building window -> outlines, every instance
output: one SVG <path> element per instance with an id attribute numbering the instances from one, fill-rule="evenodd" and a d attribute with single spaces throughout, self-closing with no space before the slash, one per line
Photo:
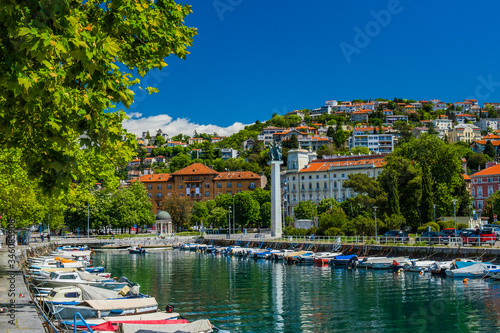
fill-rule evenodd
<path id="1" fill-rule="evenodd" d="M 313 176 L 309 175 L 309 179 L 312 179 L 312 177 Z"/>
<path id="2" fill-rule="evenodd" d="M 167 189 L 172 189 L 172 184 L 167 184 Z"/>
<path id="3" fill-rule="evenodd" d="M 325 173 L 323 178 L 325 178 L 326 180 L 327 176 Z"/>
<path id="4" fill-rule="evenodd" d="M 316 179 L 319 179 L 319 175 L 316 175 Z"/>
<path id="5" fill-rule="evenodd" d="M 210 196 L 210 192 L 209 191 L 205 191 L 205 197 L 209 197 Z"/>
<path id="6" fill-rule="evenodd" d="M 157 184 L 157 189 L 162 189 L 162 185 L 160 183 L 158 186 Z"/>
<path id="7" fill-rule="evenodd" d="M 493 186 L 491 185 L 489 186 L 488 187 L 488 195 L 489 197 L 492 193 L 493 195 L 494 189 L 493 191 Z"/>
<path id="8" fill-rule="evenodd" d="M 230 182 L 227 183 L 227 188 L 232 188 L 232 183 Z"/>
<path id="9" fill-rule="evenodd" d="M 148 186 L 147 184 L 147 189 L 150 190 L 152 190 L 152 186 L 150 183 Z"/>
<path id="10" fill-rule="evenodd" d="M 241 183 L 237 183 L 237 187 L 240 188 L 242 187 L 242 184 Z"/>
<path id="11" fill-rule="evenodd" d="M 251 182 L 253 183 L 250 183 L 250 189 L 255 189 L 255 183 Z"/>
<path id="12" fill-rule="evenodd" d="M 309 183 L 309 189 L 312 189 L 312 183 Z"/>
<path id="13" fill-rule="evenodd" d="M 320 183 L 316 183 L 316 189 L 320 189 Z"/>
<path id="14" fill-rule="evenodd" d="M 295 181 L 295 176 L 294 177 L 293 175 L 292 180 Z"/>
<path id="15" fill-rule="evenodd" d="M 160 198 L 162 197 L 162 194 L 161 193 L 157 193 L 157 197 Z"/>
<path id="16" fill-rule="evenodd" d="M 227 191 L 227 194 L 232 195 L 232 191 Z"/>
<path id="17" fill-rule="evenodd" d="M 152 193 L 148 193 L 148 198 L 152 198 Z"/>
<path id="18" fill-rule="evenodd" d="M 293 184 L 292 187 L 293 190 L 296 190 L 296 184 Z"/>
<path id="19" fill-rule="evenodd" d="M 477 193 L 478 197 L 482 197 L 483 195 L 482 191 L 482 187 L 478 187 L 477 189 Z"/>
<path id="20" fill-rule="evenodd" d="M 181 189 L 183 188 L 183 185 L 178 185 L 178 188 Z"/>
<path id="21" fill-rule="evenodd" d="M 217 188 L 222 188 L 222 183 L 217 183 Z"/>
<path id="22" fill-rule="evenodd" d="M 301 176 L 301 179 L 304 180 L 304 176 Z"/>
<path id="23" fill-rule="evenodd" d="M 329 188 L 327 186 L 327 182 L 324 182 L 324 189 L 325 189 Z"/>
<path id="24" fill-rule="evenodd" d="M 205 188 L 210 188 L 210 184 L 209 183 L 205 183 Z"/>
<path id="25" fill-rule="evenodd" d="M 481 201 L 477 201 L 478 207 L 476 208 L 481 209 L 483 208 L 483 202 Z"/>

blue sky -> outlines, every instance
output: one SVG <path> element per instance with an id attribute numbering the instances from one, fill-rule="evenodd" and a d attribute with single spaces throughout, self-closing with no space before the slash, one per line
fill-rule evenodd
<path id="1" fill-rule="evenodd" d="M 320 1 L 190 0 L 194 12 L 186 18 L 186 25 L 198 28 L 198 33 L 186 61 L 167 57 L 168 67 L 161 72 L 150 73 L 146 79 L 148 84 L 159 88 L 159 94 L 145 96 L 138 91 L 135 103 L 127 112 L 132 118 L 124 124 L 131 131 L 138 134 L 143 130 L 155 131 L 160 127 L 171 135 L 181 133 L 191 135 L 194 131 L 230 135 L 248 124 L 269 119 L 273 113 L 283 114 L 296 109 L 321 107 L 327 99 L 339 100 L 387 98 L 436 99 L 452 102 L 461 101 L 465 98 L 475 98 L 481 103 L 487 101 L 500 102 L 499 30 L 496 16 L 500 9 L 500 3 L 489 1 L 444 1 L 392 0 Z"/>

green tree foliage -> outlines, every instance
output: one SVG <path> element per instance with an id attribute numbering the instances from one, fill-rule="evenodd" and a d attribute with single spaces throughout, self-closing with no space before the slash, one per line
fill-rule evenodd
<path id="1" fill-rule="evenodd" d="M 409 159 L 404 157 L 393 155 L 385 157 L 387 162 L 379 179 L 382 186 L 389 195 L 393 201 L 397 195 L 399 198 L 399 206 L 401 214 L 409 221 L 412 221 L 412 226 L 419 224 L 419 220 L 418 209 L 422 195 L 422 172 L 418 165 Z M 388 215 L 397 214 L 395 202 L 392 202 L 389 211 L 382 209 L 381 212 L 388 212 Z M 397 183 L 397 194 L 394 187 Z"/>
<path id="2" fill-rule="evenodd" d="M 475 153 L 470 156 L 467 160 L 467 166 L 472 170 L 479 170 L 479 168 L 484 169 L 486 164 L 490 159 L 488 155 L 481 153 Z"/>
<path id="3" fill-rule="evenodd" d="M 249 225 L 255 225 L 259 221 L 260 217 L 260 206 L 258 202 L 254 199 L 249 191 L 243 191 L 235 194 L 234 198 L 235 204 L 235 221 L 236 225 L 242 228 L 246 227 Z"/>
<path id="4" fill-rule="evenodd" d="M 228 209 L 233 207 L 233 196 L 229 194 L 220 194 L 216 196 L 215 199 L 216 206 L 227 210 Z"/>
<path id="5" fill-rule="evenodd" d="M 346 215 L 343 210 L 339 207 L 335 207 L 320 215 L 318 220 L 319 224 L 319 233 L 328 236 L 333 236 L 345 234 L 353 234 L 355 230 L 352 224 L 348 219 Z"/>
<path id="6" fill-rule="evenodd" d="M 421 225 L 431 221 L 435 222 L 433 217 L 434 207 L 433 194 L 432 183 L 433 185 L 432 177 L 430 173 L 430 170 L 427 164 L 424 164 L 422 167 L 423 172 L 422 177 L 422 198 L 420 206 L 420 215 Z"/>
<path id="7" fill-rule="evenodd" d="M 172 224 L 176 230 L 180 230 L 181 227 L 188 227 L 189 225 L 190 219 L 189 219 L 193 203 L 189 197 L 183 197 L 179 196 L 175 191 L 173 194 L 165 197 L 161 203 L 161 209 L 169 213 L 172 219 Z"/>
<path id="8" fill-rule="evenodd" d="M 488 156 L 492 159 L 494 159 L 496 156 L 496 150 L 491 141 L 492 140 L 487 140 L 485 146 L 483 153 Z"/>
<path id="9" fill-rule="evenodd" d="M 261 206 L 267 202 L 271 203 L 271 196 L 270 191 L 262 189 L 263 188 L 256 188 L 256 189 L 250 192 L 252 196 L 259 204 Z"/>
<path id="10" fill-rule="evenodd" d="M 225 163 L 227 168 L 229 171 L 233 171 L 242 170 L 245 162 L 243 158 L 229 158 Z"/>
<path id="11" fill-rule="evenodd" d="M 3 2 L 0 14 L 0 60 L 0 126 L 2 133 L 1 144 L 5 147 L 20 147 L 27 171 L 31 176 L 41 177 L 41 187 L 51 190 L 61 190 L 69 188 L 74 180 L 99 179 L 105 175 L 114 179 L 114 173 L 108 174 L 117 165 L 124 165 L 130 160 L 135 146 L 134 136 L 126 132 L 121 125 L 126 115 L 123 111 L 110 112 L 119 103 L 129 107 L 134 100 L 131 88 L 140 84 L 140 79 L 133 76 L 132 72 L 144 77 L 149 71 L 166 67 L 165 58 L 171 55 L 184 59 L 197 29 L 185 27 L 182 20 L 192 11 L 189 5 L 179 5 L 171 0 L 143 3 L 126 0 L 119 3 L 98 1 L 76 2 L 55 0 L 47 2 L 29 1 Z M 92 162 L 82 163 L 85 154 L 92 156 Z M 147 92 L 156 92 L 155 88 L 146 87 Z"/>
<path id="12" fill-rule="evenodd" d="M 341 123 L 337 123 L 337 124 L 334 136 L 332 138 L 333 142 L 337 148 L 339 148 L 343 146 L 348 137 L 349 133 L 343 130 L 342 125 Z"/>
<path id="13" fill-rule="evenodd" d="M 210 216 L 210 212 L 207 206 L 206 202 L 199 201 L 194 203 L 193 206 L 191 213 L 192 213 L 191 216 L 190 220 L 194 223 L 203 224 L 204 226 L 208 226 L 208 217 Z"/>
<path id="14" fill-rule="evenodd" d="M 294 212 L 296 219 L 307 219 L 312 220 L 317 214 L 316 206 L 312 201 L 308 200 L 307 201 L 303 201 L 299 202 L 297 206 L 295 207 Z"/>
<path id="15" fill-rule="evenodd" d="M 374 219 L 370 217 L 361 215 L 356 217 L 351 221 L 355 229 L 357 234 L 365 236 L 374 235 L 375 225 Z M 379 227 L 378 223 L 377 222 L 377 227 Z"/>
<path id="16" fill-rule="evenodd" d="M 285 140 L 282 142 L 282 146 L 283 148 L 294 149 L 298 149 L 299 147 L 299 142 L 297 136 L 294 134 L 293 133 L 291 137 L 289 140 Z"/>
<path id="17" fill-rule="evenodd" d="M 260 207 L 260 226 L 266 228 L 270 227 L 271 225 L 271 202 L 264 202 Z"/>
<path id="18" fill-rule="evenodd" d="M 207 220 L 208 224 L 213 226 L 213 228 L 227 228 L 228 226 L 229 217 L 228 210 L 225 209 L 220 207 L 215 207 L 210 213 Z"/>
<path id="19" fill-rule="evenodd" d="M 175 172 L 184 168 L 190 165 L 191 161 L 191 159 L 189 155 L 185 154 L 179 154 L 171 159 L 169 164 L 170 170 L 171 173 Z"/>
<path id="20" fill-rule="evenodd" d="M 335 206 L 338 207 L 339 207 L 339 203 L 333 198 L 325 198 L 320 201 L 317 206 L 317 214 L 320 215 L 326 212 Z"/>
<path id="21" fill-rule="evenodd" d="M 400 230 L 402 226 L 406 226 L 406 220 L 404 216 L 400 214 L 394 214 L 389 217 L 384 218 L 385 226 L 388 230 Z"/>
<path id="22" fill-rule="evenodd" d="M 370 151 L 368 147 L 360 146 L 358 146 L 351 149 L 350 152 L 355 155 L 369 155 L 370 153 Z"/>

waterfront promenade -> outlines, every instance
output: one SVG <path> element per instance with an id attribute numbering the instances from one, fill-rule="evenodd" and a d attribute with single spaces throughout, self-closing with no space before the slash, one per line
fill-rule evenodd
<path id="1" fill-rule="evenodd" d="M 22 274 L 16 263 L 13 270 L 9 264 L 9 253 L 7 248 L 4 244 L 0 250 L 0 308 L 6 309 L 6 312 L 0 314 L 0 332 L 4 333 L 16 333 L 20 332 L 33 333 L 41 333 L 45 332 L 40 319 L 37 313 L 35 306 L 31 301 L 28 291 L 23 279 Z"/>

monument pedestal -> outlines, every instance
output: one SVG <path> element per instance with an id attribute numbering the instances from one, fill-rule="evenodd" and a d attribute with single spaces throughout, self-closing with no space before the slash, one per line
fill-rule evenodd
<path id="1" fill-rule="evenodd" d="M 275 160 L 270 162 L 271 166 L 271 236 L 278 238 L 282 237 L 282 222 L 281 199 L 281 187 L 280 166 L 284 162 Z"/>

